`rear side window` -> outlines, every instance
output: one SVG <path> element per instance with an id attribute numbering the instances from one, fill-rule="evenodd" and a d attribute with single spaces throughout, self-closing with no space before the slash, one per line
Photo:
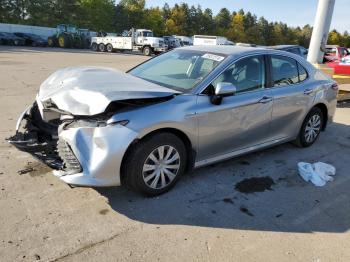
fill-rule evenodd
<path id="1" fill-rule="evenodd" d="M 305 69 L 301 64 L 297 63 L 298 67 L 299 75 L 299 81 L 301 82 L 307 79 L 308 75 L 306 70 Z"/>
<path id="2" fill-rule="evenodd" d="M 303 66 L 295 60 L 291 58 L 282 56 L 271 56 L 272 76 L 273 86 L 275 87 L 282 86 L 286 86 L 296 84 L 305 80 L 308 76 L 307 72 Z"/>
<path id="3" fill-rule="evenodd" d="M 297 66 L 297 62 L 293 59 L 287 57 L 279 56 L 272 56 L 271 59 L 272 71 L 273 85 L 276 86 L 283 86 L 295 84 L 299 82 L 299 79 Z"/>

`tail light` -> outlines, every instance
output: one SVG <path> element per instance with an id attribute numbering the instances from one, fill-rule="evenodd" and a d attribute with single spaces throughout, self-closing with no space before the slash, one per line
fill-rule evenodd
<path id="1" fill-rule="evenodd" d="M 331 86 L 332 89 L 336 91 L 339 90 L 338 84 L 337 83 L 333 83 Z"/>

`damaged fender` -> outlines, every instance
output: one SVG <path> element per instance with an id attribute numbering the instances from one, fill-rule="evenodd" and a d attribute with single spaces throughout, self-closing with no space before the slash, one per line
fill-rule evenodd
<path id="1" fill-rule="evenodd" d="M 124 126 L 118 124 L 104 127 L 92 128 L 72 128 L 67 130 L 63 130 L 59 135 L 59 139 L 64 141 L 68 144 L 81 165 L 82 167 L 82 172 L 74 174 L 68 174 L 64 171 L 55 171 L 54 174 L 67 183 L 72 185 L 89 186 L 116 186 L 120 185 L 120 170 L 123 157 L 130 144 L 137 138 L 137 133 Z"/>

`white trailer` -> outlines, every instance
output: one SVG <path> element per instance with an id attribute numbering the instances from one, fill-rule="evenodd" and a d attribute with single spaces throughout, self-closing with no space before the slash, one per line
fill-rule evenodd
<path id="1" fill-rule="evenodd" d="M 91 46 L 92 50 L 104 52 L 105 51 L 109 52 L 118 51 L 141 51 L 145 55 L 157 54 L 163 52 L 167 50 L 167 46 L 164 44 L 164 40 L 162 38 L 154 37 L 152 30 L 142 29 L 136 29 L 138 30 L 131 29 L 126 36 L 109 36 L 109 35 L 102 37 L 91 37 Z"/>
<path id="2" fill-rule="evenodd" d="M 200 35 L 194 35 L 193 38 L 193 45 L 232 45 L 232 42 L 230 41 L 225 37 L 218 36 Z"/>

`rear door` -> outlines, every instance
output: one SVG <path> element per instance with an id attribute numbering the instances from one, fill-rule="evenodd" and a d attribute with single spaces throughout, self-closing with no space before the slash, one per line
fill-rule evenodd
<path id="1" fill-rule="evenodd" d="M 270 55 L 270 63 L 272 82 L 271 93 L 274 99 L 271 127 L 271 134 L 274 139 L 280 139 L 294 137 L 298 134 L 301 123 L 310 105 L 313 101 L 315 93 L 312 81 L 309 81 L 308 73 L 304 67 L 294 59 L 286 56 L 278 55 Z"/>

